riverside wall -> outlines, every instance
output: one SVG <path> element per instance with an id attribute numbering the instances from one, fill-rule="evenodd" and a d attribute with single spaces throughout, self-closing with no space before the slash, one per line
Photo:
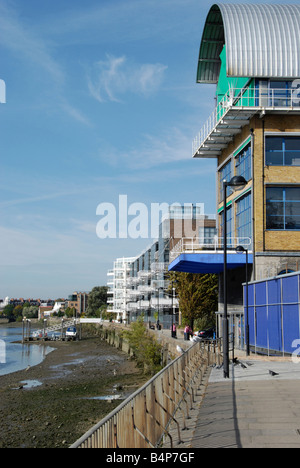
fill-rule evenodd
<path id="1" fill-rule="evenodd" d="M 102 324 L 89 324 L 87 325 L 83 324 L 84 327 L 94 328 L 97 334 L 110 345 L 117 348 L 131 356 L 133 355 L 128 342 L 123 336 L 122 332 L 128 330 L 130 326 L 116 323 L 103 322 Z M 173 359 L 179 356 L 181 353 L 177 348 L 178 344 L 185 352 L 190 347 L 191 343 L 183 340 L 183 333 L 179 330 L 177 339 L 172 338 L 170 330 L 162 330 L 158 331 L 149 329 L 148 332 L 150 334 L 161 344 L 164 364 L 167 364 L 169 358 Z"/>

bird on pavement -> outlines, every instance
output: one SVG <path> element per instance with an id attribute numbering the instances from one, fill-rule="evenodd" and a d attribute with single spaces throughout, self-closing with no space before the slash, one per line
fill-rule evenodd
<path id="1" fill-rule="evenodd" d="M 269 370 L 269 374 L 273 377 L 276 376 L 280 375 L 279 374 L 271 370 Z"/>

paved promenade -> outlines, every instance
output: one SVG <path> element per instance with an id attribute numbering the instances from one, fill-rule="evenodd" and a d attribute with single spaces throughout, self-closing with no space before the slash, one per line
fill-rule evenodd
<path id="1" fill-rule="evenodd" d="M 300 364 L 293 363 L 290 358 L 264 358 L 252 356 L 248 359 L 241 353 L 237 352 L 240 364 L 230 365 L 230 379 L 224 379 L 222 369 L 214 368 L 209 369 L 204 385 L 197 389 L 193 408 L 190 412 L 190 417 L 187 421 L 187 429 L 181 432 L 182 443 L 179 443 L 175 426 L 171 431 L 174 447 L 185 448 L 300 448 Z M 181 419 L 179 410 L 175 418 Z M 170 447 L 168 440 L 163 447 Z M 272 376 L 269 371 L 278 374 Z"/>

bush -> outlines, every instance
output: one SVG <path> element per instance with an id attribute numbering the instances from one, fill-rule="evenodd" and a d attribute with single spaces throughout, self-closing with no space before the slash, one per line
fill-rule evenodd
<path id="1" fill-rule="evenodd" d="M 162 349 L 158 342 L 152 337 L 148 333 L 142 318 L 139 318 L 136 322 L 132 323 L 129 330 L 124 332 L 124 337 L 127 339 L 136 359 L 138 366 L 144 368 L 144 373 L 153 375 L 160 371 L 162 367 L 161 364 L 161 355 Z"/>

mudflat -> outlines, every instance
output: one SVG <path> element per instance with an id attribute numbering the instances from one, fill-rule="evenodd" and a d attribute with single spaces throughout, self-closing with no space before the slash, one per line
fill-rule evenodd
<path id="1" fill-rule="evenodd" d="M 145 382 L 147 378 L 137 367 L 135 362 L 130 359 L 126 354 L 117 349 L 112 347 L 98 337 L 83 336 L 82 341 L 66 342 L 46 342 L 46 346 L 54 346 L 54 351 L 47 355 L 43 362 L 37 366 L 0 377 L 0 448 L 67 448 L 98 422 Z M 43 346 L 43 344 L 32 344 L 32 346 Z"/>

